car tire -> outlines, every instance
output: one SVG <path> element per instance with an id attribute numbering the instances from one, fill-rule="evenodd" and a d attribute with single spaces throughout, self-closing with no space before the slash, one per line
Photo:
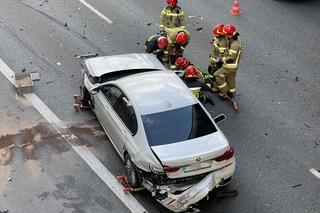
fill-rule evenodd
<path id="1" fill-rule="evenodd" d="M 85 106 L 91 106 L 93 109 L 93 106 L 90 93 L 89 92 L 85 86 L 83 85 L 80 86 L 81 98 L 83 102 L 82 104 Z"/>
<path id="2" fill-rule="evenodd" d="M 140 186 L 141 184 L 141 178 L 138 172 L 136 167 L 132 161 L 130 156 L 127 154 L 126 153 L 125 160 L 125 166 L 128 178 L 129 184 L 134 188 L 136 188 Z"/>

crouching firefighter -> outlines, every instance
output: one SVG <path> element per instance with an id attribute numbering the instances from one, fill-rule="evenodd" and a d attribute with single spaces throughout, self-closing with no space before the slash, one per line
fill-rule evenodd
<path id="1" fill-rule="evenodd" d="M 207 102 L 213 105 L 214 105 L 214 101 L 213 96 L 214 96 L 210 87 L 206 85 L 204 81 L 202 81 L 198 78 L 197 71 L 196 67 L 193 65 L 189 65 L 185 70 L 184 76 L 181 78 L 183 81 L 187 86 L 199 100 L 203 103 L 207 103 Z"/>
<path id="2" fill-rule="evenodd" d="M 182 56 L 185 48 L 189 43 L 190 39 L 190 35 L 186 30 L 182 29 L 176 29 L 169 31 L 167 35 L 168 41 L 168 46 L 166 50 L 168 55 L 168 61 L 171 69 L 175 70 L 176 68 L 175 62 L 177 57 Z"/>
<path id="3" fill-rule="evenodd" d="M 237 37 L 239 37 L 239 34 L 236 29 L 233 25 L 227 25 L 223 27 L 223 33 L 227 36 L 229 49 L 228 47 L 228 54 L 223 59 L 223 64 L 221 68 L 217 71 L 214 73 L 215 79 L 215 81 L 220 92 L 218 96 L 226 98 L 229 97 L 232 99 L 236 98 L 235 97 L 236 89 L 236 84 L 235 82 L 237 70 L 238 71 L 241 52 L 241 40 Z"/>
<path id="4" fill-rule="evenodd" d="M 156 35 L 152 35 L 146 40 L 145 45 L 145 52 L 147 53 L 151 53 L 155 54 L 160 61 L 165 62 L 166 60 L 166 55 L 165 50 L 167 47 L 168 43 L 168 39 L 164 36 Z"/>

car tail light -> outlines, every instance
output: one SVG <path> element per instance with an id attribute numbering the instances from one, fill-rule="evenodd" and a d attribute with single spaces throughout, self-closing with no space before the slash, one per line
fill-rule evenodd
<path id="1" fill-rule="evenodd" d="M 234 151 L 232 147 L 230 145 L 230 147 L 224 154 L 219 156 L 213 159 L 216 161 L 219 162 L 226 160 L 227 160 L 233 157 L 234 153 Z"/>
<path id="2" fill-rule="evenodd" d="M 168 173 L 172 173 L 177 171 L 181 168 L 179 167 L 172 167 L 164 165 L 163 167 L 165 172 Z"/>

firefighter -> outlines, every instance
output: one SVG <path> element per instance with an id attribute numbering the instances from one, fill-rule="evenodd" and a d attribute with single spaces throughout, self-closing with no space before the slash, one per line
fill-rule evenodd
<path id="1" fill-rule="evenodd" d="M 162 34 L 166 34 L 166 32 L 172 28 L 180 28 L 184 29 L 185 27 L 185 20 L 184 13 L 180 7 L 178 5 L 177 7 L 178 0 L 167 0 L 167 5 L 162 11 L 160 17 L 160 24 L 159 26 L 161 35 Z"/>
<path id="2" fill-rule="evenodd" d="M 168 61 L 171 69 L 176 69 L 176 65 L 175 64 L 176 58 L 183 55 L 183 52 L 185 48 L 188 44 L 190 40 L 190 35 L 186 30 L 182 29 L 176 29 L 176 30 L 169 31 L 167 35 L 168 41 L 168 45 L 166 50 L 168 55 Z"/>
<path id="3" fill-rule="evenodd" d="M 200 80 L 198 77 L 197 73 L 197 69 L 194 65 L 190 65 L 185 68 L 184 76 L 182 78 L 183 81 L 187 86 L 200 101 L 204 103 L 208 102 L 214 105 L 213 94 L 210 87 L 207 86 L 204 81 Z"/>
<path id="4" fill-rule="evenodd" d="M 189 65 L 193 65 L 195 68 L 197 72 L 197 75 L 198 79 L 204 80 L 205 77 L 204 77 L 203 73 L 198 66 L 192 63 L 185 58 L 186 57 L 180 56 L 182 57 L 177 57 L 176 59 L 175 66 L 176 64 L 176 69 L 179 70 L 185 70 Z"/>
<path id="5" fill-rule="evenodd" d="M 165 58 L 165 54 L 164 51 L 166 48 L 168 44 L 168 40 L 167 37 L 158 35 L 152 35 L 146 40 L 145 45 L 146 46 L 145 51 L 147 53 L 151 53 L 155 54 L 160 61 L 164 62 Z"/>
<path id="6" fill-rule="evenodd" d="M 175 64 L 177 69 L 179 69 L 183 70 L 187 68 L 190 63 L 185 57 L 177 57 L 176 60 Z"/>
<path id="7" fill-rule="evenodd" d="M 235 98 L 236 87 L 235 80 L 237 71 L 239 67 L 239 63 L 241 54 L 241 41 L 239 38 L 239 34 L 236 29 L 233 25 L 225 25 L 223 28 L 223 32 L 226 37 L 227 37 L 228 47 L 228 51 L 227 55 L 223 59 L 223 64 L 221 68 L 213 75 L 215 75 L 215 79 L 217 86 L 220 91 L 219 96 L 226 98 L 227 96 L 231 98 Z"/>
<path id="8" fill-rule="evenodd" d="M 217 71 L 222 65 L 222 58 L 226 55 L 227 51 L 227 39 L 223 34 L 222 29 L 223 31 L 224 24 L 217 24 L 219 25 L 215 25 L 212 30 L 212 34 L 214 37 L 210 43 L 212 44 L 212 48 L 210 56 L 209 61 L 208 71 L 210 75 L 213 75 L 215 71 Z"/>

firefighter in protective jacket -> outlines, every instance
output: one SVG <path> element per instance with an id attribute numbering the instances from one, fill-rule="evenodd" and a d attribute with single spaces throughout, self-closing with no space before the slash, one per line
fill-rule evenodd
<path id="1" fill-rule="evenodd" d="M 177 7 L 178 0 L 167 0 L 167 5 L 162 11 L 160 17 L 160 26 L 159 24 L 160 32 L 161 34 L 165 34 L 172 28 L 185 28 L 185 20 L 184 13 L 180 7 L 178 5 Z"/>
<path id="2" fill-rule="evenodd" d="M 190 65 L 186 67 L 184 72 L 184 76 L 181 78 L 183 81 L 187 86 L 200 101 L 204 103 L 208 102 L 214 105 L 213 93 L 212 92 L 211 88 L 206 85 L 205 82 L 199 79 L 197 73 L 198 72 L 196 67 L 194 65 Z"/>
<path id="3" fill-rule="evenodd" d="M 235 84 L 236 75 L 239 65 L 241 53 L 241 41 L 239 38 L 239 34 L 236 29 L 233 25 L 227 25 L 223 27 L 223 32 L 226 37 L 227 35 L 228 43 L 228 51 L 227 55 L 223 59 L 223 64 L 221 68 L 214 74 L 218 89 L 220 90 L 220 94 L 218 94 L 222 97 L 229 96 L 230 98 L 234 98 L 235 97 L 236 89 L 236 82 Z"/>
<path id="4" fill-rule="evenodd" d="M 215 26 L 214 26 L 212 30 L 212 34 L 214 37 L 210 43 L 212 44 L 212 48 L 210 56 L 209 61 L 208 71 L 210 75 L 213 75 L 215 71 L 217 71 L 222 65 L 222 58 L 226 56 L 227 52 L 227 39 L 223 34 L 222 29 L 223 31 L 224 24 L 219 24 Z"/>
<path id="5" fill-rule="evenodd" d="M 148 38 L 147 39 L 145 43 L 145 52 L 148 53 L 152 53 L 156 55 L 159 60 L 164 62 L 165 60 L 165 54 L 164 52 L 167 47 L 168 43 L 168 41 L 167 37 L 158 35 L 153 35 Z"/>
<path id="6" fill-rule="evenodd" d="M 170 31 L 167 35 L 168 41 L 168 45 L 166 51 L 167 51 L 169 64 L 171 69 L 176 69 L 176 67 L 175 62 L 177 57 L 182 56 L 185 48 L 188 44 L 190 40 L 190 35 L 186 30 L 177 28 L 177 29 Z"/>

